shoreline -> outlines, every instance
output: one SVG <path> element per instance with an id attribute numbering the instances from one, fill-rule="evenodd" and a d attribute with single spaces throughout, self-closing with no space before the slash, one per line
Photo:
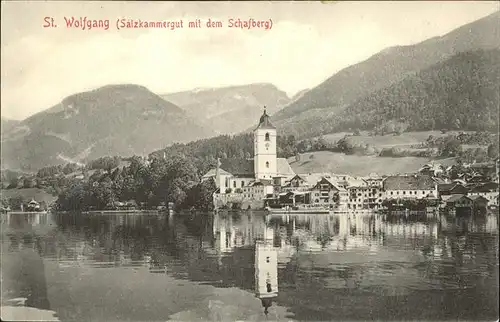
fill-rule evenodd
<path id="1" fill-rule="evenodd" d="M 169 213 L 169 211 L 147 210 L 95 210 L 91 211 L 81 211 L 78 213 L 85 214 L 96 214 L 117 213 L 138 213 L 136 214 L 145 213 Z M 72 213 L 69 211 L 57 211 L 53 212 L 49 211 L 31 212 L 15 211 L 10 211 L 8 212 L 3 212 L 2 214 L 10 215 L 14 215 L 37 214 L 44 214 L 57 213 L 61 214 L 66 213 Z"/>
<path id="2" fill-rule="evenodd" d="M 145 213 L 164 213 L 157 210 L 94 210 L 92 211 L 85 211 L 80 213 L 85 214 L 103 214 L 122 213 L 129 213 L 133 214 L 138 213 L 136 214 Z M 168 211 L 165 211 L 165 213 L 168 213 Z"/>
<path id="3" fill-rule="evenodd" d="M 7 212 L 2 212 L 2 214 L 14 214 L 18 215 L 25 214 L 47 214 L 51 212 L 47 211 L 9 211 Z"/>

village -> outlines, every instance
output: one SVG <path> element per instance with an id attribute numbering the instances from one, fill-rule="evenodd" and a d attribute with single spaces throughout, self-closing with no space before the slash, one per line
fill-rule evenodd
<path id="1" fill-rule="evenodd" d="M 327 209 L 339 212 L 393 210 L 442 210 L 460 213 L 475 213 L 498 209 L 499 197 L 498 187 L 499 162 L 498 157 L 495 162 L 454 165 L 445 167 L 436 162 L 424 165 L 418 172 L 385 176 L 374 174 L 364 177 L 333 173 L 294 173 L 286 158 L 277 158 L 276 147 L 277 129 L 272 125 L 269 115 L 264 111 L 254 132 L 254 159 L 241 160 L 229 159 L 218 160 L 218 166 L 206 173 L 201 180 L 214 180 L 217 190 L 212 197 L 216 209 L 263 209 L 284 208 L 296 211 L 307 211 L 317 209 Z"/>
<path id="2" fill-rule="evenodd" d="M 314 173 L 295 173 L 290 164 L 288 158 L 277 157 L 277 144 L 278 132 L 265 108 L 253 133 L 253 145 L 254 155 L 246 158 L 220 158 L 216 160 L 216 165 L 201 177 L 199 184 L 206 184 L 216 189 L 208 201 L 212 205 L 207 209 L 258 210 L 266 209 L 272 212 L 303 212 L 316 213 L 343 212 L 419 211 L 457 213 L 481 213 L 498 210 L 499 198 L 498 184 L 499 162 L 498 156 L 493 162 L 459 163 L 444 166 L 436 160 L 424 165 L 417 172 L 382 175 L 375 173 L 365 176 L 357 176 L 347 173 L 318 172 Z M 62 181 L 73 175 L 76 182 L 83 182 L 103 174 L 111 175 L 116 170 L 110 170 L 121 162 L 115 158 L 105 158 L 94 162 L 105 169 L 89 170 L 92 176 L 69 165 L 62 168 L 62 178 L 42 179 L 38 177 L 20 177 L 13 181 L 12 190 L 46 186 L 51 183 L 43 180 Z M 92 204 L 84 211 L 97 212 L 170 212 L 179 207 L 172 200 L 159 202 L 155 205 L 132 199 L 111 199 L 103 205 Z M 16 200 L 10 204 L 2 204 L 2 212 L 26 212 L 57 211 L 50 202 L 32 197 L 24 200 Z M 150 166 L 153 160 L 143 157 L 138 159 L 139 164 Z M 167 156 L 163 153 L 162 159 L 166 160 Z M 94 181 L 91 186 L 100 185 Z"/>

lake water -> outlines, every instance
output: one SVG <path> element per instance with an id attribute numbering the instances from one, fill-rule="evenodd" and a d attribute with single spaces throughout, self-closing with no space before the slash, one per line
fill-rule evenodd
<path id="1" fill-rule="evenodd" d="M 494 320 L 498 319 L 498 241 L 498 213 L 471 219 L 424 215 L 400 216 L 357 214 L 270 216 L 257 212 L 235 212 L 223 214 L 212 213 L 160 215 L 117 214 L 108 215 L 54 214 L 2 215 L 2 318 L 9 310 L 36 308 L 61 320 L 86 321 L 200 321 L 207 320 L 248 321 L 267 320 Z"/>

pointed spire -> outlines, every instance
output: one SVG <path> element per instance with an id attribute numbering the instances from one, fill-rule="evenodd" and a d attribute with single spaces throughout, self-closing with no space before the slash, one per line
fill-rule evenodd
<path id="1" fill-rule="evenodd" d="M 267 318 L 267 316 L 269 312 L 269 307 L 273 306 L 272 305 L 272 299 L 268 298 L 261 298 L 261 302 L 263 307 L 264 307 L 264 314 L 265 314 Z"/>
<path id="2" fill-rule="evenodd" d="M 257 128 L 270 129 L 275 129 L 275 127 L 271 124 L 269 114 L 268 116 L 266 108 L 268 107 L 264 106 L 264 110 L 259 122 L 259 124 Z"/>

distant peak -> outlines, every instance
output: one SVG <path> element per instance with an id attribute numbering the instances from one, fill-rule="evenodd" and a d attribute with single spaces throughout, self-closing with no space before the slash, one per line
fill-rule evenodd
<path id="1" fill-rule="evenodd" d="M 135 89 L 148 90 L 149 92 L 149 89 L 142 85 L 134 84 L 108 84 L 110 85 L 105 85 L 98 88 L 95 90 L 114 89 L 121 89 L 119 90 L 126 89 Z"/>

